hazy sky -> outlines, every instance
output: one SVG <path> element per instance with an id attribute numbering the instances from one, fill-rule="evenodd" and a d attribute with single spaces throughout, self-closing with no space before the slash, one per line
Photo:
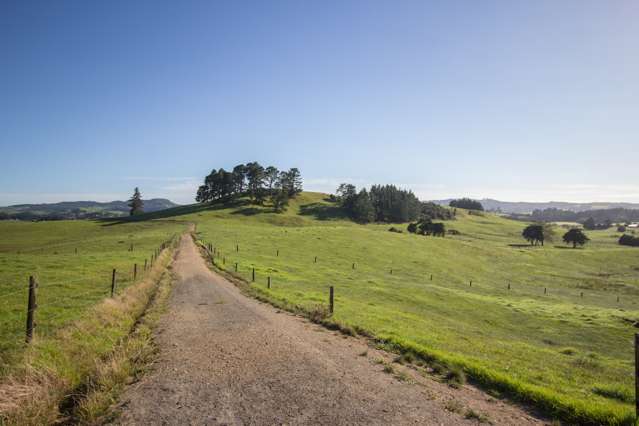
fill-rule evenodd
<path id="1" fill-rule="evenodd" d="M 331 191 L 343 180 L 358 184 L 393 183 L 412 189 L 423 199 L 463 196 L 500 198 L 506 200 L 639 201 L 639 1 L 535 1 L 254 1 L 41 1 L 8 0 L 0 2 L 0 204 L 86 199 L 103 200 L 127 198 L 137 185 L 146 197 L 166 197 L 181 203 L 191 202 L 199 181 L 212 169 L 256 160 L 265 165 L 301 168 L 307 189 Z"/>

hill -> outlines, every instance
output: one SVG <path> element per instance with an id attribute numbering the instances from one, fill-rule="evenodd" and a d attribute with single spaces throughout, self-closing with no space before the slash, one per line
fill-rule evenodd
<path id="1" fill-rule="evenodd" d="M 531 214 L 534 210 L 556 209 L 574 212 L 581 212 L 591 210 L 598 210 L 618 208 L 629 209 L 639 209 L 639 203 L 611 202 L 595 202 L 583 203 L 561 202 L 554 201 L 546 202 L 515 202 L 501 201 L 493 199 L 479 199 L 485 210 L 492 211 L 496 211 L 509 214 Z M 445 199 L 443 200 L 435 200 L 434 203 L 447 206 L 452 199 Z"/>
<path id="2" fill-rule="evenodd" d="M 118 259 L 141 253 L 127 251 L 131 239 L 170 234 L 187 223 L 197 223 L 197 239 L 216 248 L 215 267 L 246 282 L 247 291 L 284 309 L 304 313 L 348 333 L 373 336 L 381 347 L 406 353 L 428 366 L 434 378 L 444 381 L 466 376 L 497 394 L 530 402 L 553 416 L 578 424 L 631 424 L 634 418 L 634 324 L 639 323 L 639 269 L 636 264 L 638 249 L 618 245 L 619 233 L 613 230 L 586 231 L 591 240 L 584 249 L 573 249 L 561 244 L 561 231 L 558 227 L 556 241 L 534 248 L 520 238 L 524 223 L 493 214 L 457 210 L 457 219 L 444 222 L 458 233 L 441 238 L 406 233 L 406 224 L 392 224 L 404 233 L 389 232 L 390 224 L 358 225 L 346 219 L 343 211 L 324 194 L 305 192 L 292 200 L 286 213 L 276 214 L 270 205 L 258 206 L 243 198 L 227 204 L 217 203 L 180 206 L 135 217 L 90 221 L 68 221 L 41 223 L 0 222 L 0 231 L 5 238 L 0 282 L 20 284 L 31 270 L 52 276 L 46 281 L 60 282 L 61 265 L 72 265 L 64 275 L 71 280 L 90 264 L 103 287 L 107 286 L 110 268 L 100 251 L 109 248 Z M 16 297 L 14 308 L 0 320 L 23 328 L 24 296 Z M 330 285 L 335 288 L 335 313 L 329 317 L 326 313 Z M 74 241 L 59 244 L 71 235 Z M 43 254 L 36 245 L 46 244 Z M 25 249 L 35 250 L 25 257 Z"/>
<path id="3" fill-rule="evenodd" d="M 128 216 L 129 212 L 129 208 L 126 201 L 97 202 L 93 201 L 77 201 L 73 202 L 65 202 L 46 204 L 28 204 L 14 205 L 6 207 L 0 207 L 0 219 L 37 220 L 91 219 Z M 178 206 L 176 204 L 167 199 L 150 199 L 144 201 L 144 208 L 146 212 L 154 212 Z"/>
<path id="4" fill-rule="evenodd" d="M 327 201 L 325 194 L 302 193 L 285 214 L 276 214 L 269 208 L 240 203 L 233 205 L 191 206 L 198 211 L 179 217 L 198 222 L 198 238 L 215 246 L 218 267 L 247 281 L 259 296 L 281 306 L 315 312 L 328 301 L 328 286 L 335 286 L 336 308 L 331 320 L 356 333 L 375 336 L 388 347 L 411 352 L 432 363 L 459 367 L 476 381 L 493 389 L 534 403 L 558 417 L 579 423 L 624 424 L 633 419 L 633 323 L 639 320 L 639 271 L 636 267 L 636 249 L 619 246 L 616 231 L 588 231 L 591 242 L 583 249 L 570 249 L 561 244 L 560 228 L 555 242 L 542 247 L 526 246 L 520 235 L 525 224 L 489 213 L 470 214 L 458 208 L 457 220 L 445 222 L 447 227 L 460 233 L 442 238 L 388 232 L 389 224 L 358 225 L 342 218 L 339 208 Z"/>

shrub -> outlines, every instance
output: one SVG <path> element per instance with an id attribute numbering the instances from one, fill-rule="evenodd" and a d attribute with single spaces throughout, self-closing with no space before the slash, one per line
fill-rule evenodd
<path id="1" fill-rule="evenodd" d="M 633 236 L 631 235 L 625 234 L 620 237 L 619 242 L 620 245 L 632 246 L 635 247 L 639 246 L 639 238 Z"/>
<path id="2" fill-rule="evenodd" d="M 464 385 L 466 381 L 466 377 L 463 371 L 460 367 L 454 366 L 449 369 L 444 378 L 445 380 L 451 387 L 458 388 Z"/>

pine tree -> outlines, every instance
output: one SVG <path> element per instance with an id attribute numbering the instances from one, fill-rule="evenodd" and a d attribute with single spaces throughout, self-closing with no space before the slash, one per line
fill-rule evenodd
<path id="1" fill-rule="evenodd" d="M 128 205 L 130 208 L 130 215 L 132 216 L 144 213 L 144 205 L 141 194 L 137 186 L 134 191 L 133 195 L 129 201 Z"/>

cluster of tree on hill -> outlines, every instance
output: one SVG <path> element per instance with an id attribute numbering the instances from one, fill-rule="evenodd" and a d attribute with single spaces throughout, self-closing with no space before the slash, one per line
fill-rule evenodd
<path id="1" fill-rule="evenodd" d="M 215 170 L 205 177 L 204 182 L 197 190 L 196 201 L 201 203 L 219 200 L 227 201 L 242 196 L 248 196 L 254 204 L 263 204 L 266 199 L 270 199 L 276 211 L 283 211 L 288 204 L 289 198 L 294 197 L 302 191 L 302 180 L 300 171 L 296 168 L 292 168 L 287 171 L 279 171 L 276 167 L 270 166 L 265 168 L 257 162 L 237 165 L 229 172 L 223 169 Z"/>
<path id="2" fill-rule="evenodd" d="M 461 198 L 459 199 L 454 199 L 449 202 L 449 206 L 455 208 L 459 208 L 471 210 L 484 211 L 483 205 L 478 201 L 468 198 Z"/>
<path id="3" fill-rule="evenodd" d="M 376 222 L 399 223 L 428 218 L 433 219 L 453 219 L 453 214 L 450 210 L 432 203 L 421 202 L 411 191 L 400 189 L 393 185 L 373 185 L 369 190 L 362 188 L 359 192 L 354 184 L 343 183 L 336 190 L 337 195 L 333 197 L 353 220 L 362 223 Z"/>
<path id="4" fill-rule="evenodd" d="M 528 226 L 523 230 L 522 235 L 531 245 L 542 245 L 543 247 L 545 241 L 553 241 L 554 237 L 554 231 L 551 225 L 543 223 L 536 223 Z M 574 248 L 585 245 L 589 240 L 585 233 L 580 229 L 574 228 L 569 230 L 563 235 L 562 240 L 567 244 L 572 244 Z"/>
<path id="5" fill-rule="evenodd" d="M 585 228 L 587 224 L 592 229 L 607 229 L 613 223 L 629 223 L 639 221 L 639 209 L 618 208 L 606 209 L 600 209 L 576 212 L 554 208 L 548 208 L 542 210 L 538 209 L 533 211 L 530 216 L 520 217 L 526 220 L 530 220 L 544 222 L 576 222 L 584 224 Z"/>
<path id="6" fill-rule="evenodd" d="M 433 222 L 428 219 L 423 219 L 414 223 L 410 223 L 407 228 L 408 232 L 423 235 L 429 236 L 431 235 L 436 236 L 445 237 L 446 231 L 445 224 L 441 222 Z"/>
<path id="7" fill-rule="evenodd" d="M 639 247 L 639 237 L 636 237 L 632 235 L 626 234 L 625 234 L 621 236 L 619 240 L 619 244 L 628 246 Z"/>

